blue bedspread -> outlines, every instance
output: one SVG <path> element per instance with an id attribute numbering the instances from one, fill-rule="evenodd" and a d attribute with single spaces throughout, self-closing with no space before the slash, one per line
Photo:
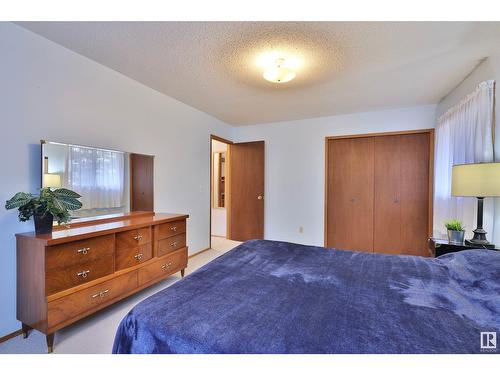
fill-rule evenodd
<path id="1" fill-rule="evenodd" d="M 125 317 L 118 328 L 113 349 L 113 353 L 480 353 L 480 332 L 496 332 L 500 341 L 500 252 L 488 250 L 472 250 L 444 255 L 437 259 L 343 251 L 281 242 L 255 240 L 244 243 L 171 286 L 139 303 Z"/>

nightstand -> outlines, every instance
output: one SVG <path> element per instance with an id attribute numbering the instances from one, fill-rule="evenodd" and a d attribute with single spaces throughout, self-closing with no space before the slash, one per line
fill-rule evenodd
<path id="1" fill-rule="evenodd" d="M 428 240 L 428 244 L 430 256 L 435 257 L 449 253 L 465 250 L 482 248 L 479 246 L 471 246 L 464 243 L 459 244 L 455 243 L 450 243 L 447 239 L 429 238 Z M 500 249 L 493 248 L 495 249 L 487 249 L 494 251 L 500 251 Z"/>

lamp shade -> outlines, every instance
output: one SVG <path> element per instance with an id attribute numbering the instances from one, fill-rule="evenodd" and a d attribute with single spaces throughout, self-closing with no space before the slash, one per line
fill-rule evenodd
<path id="1" fill-rule="evenodd" d="M 477 163 L 475 164 L 470 164 L 454 165 L 452 168 L 452 196 L 485 197 L 500 196 L 500 163 Z"/>
<path id="2" fill-rule="evenodd" d="M 44 174 L 44 181 L 43 186 L 46 187 L 58 188 L 61 187 L 61 176 L 58 174 L 51 174 L 48 173 Z"/>

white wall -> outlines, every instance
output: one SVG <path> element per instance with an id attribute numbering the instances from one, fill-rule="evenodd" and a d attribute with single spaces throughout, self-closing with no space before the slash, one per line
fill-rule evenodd
<path id="1" fill-rule="evenodd" d="M 444 98 L 440 102 L 437 107 L 436 113 L 437 117 L 444 113 L 453 106 L 457 104 L 467 95 L 474 91 L 478 84 L 487 80 L 496 80 L 496 127 L 494 144 L 496 161 L 500 162 L 500 102 L 498 94 L 500 91 L 500 53 L 485 59 L 454 89 Z M 495 216 L 493 233 L 488 234 L 489 241 L 500 245 L 500 199 L 495 197 L 494 208 Z"/>
<path id="2" fill-rule="evenodd" d="M 155 155 L 155 209 L 159 212 L 189 213 L 188 244 L 192 253 L 208 247 L 209 233 L 209 141 L 211 133 L 228 138 L 232 138 L 232 128 L 218 120 L 175 100 L 13 24 L 0 22 L 0 116 L 2 140 L 0 151 L 0 203 L 0 251 L 2 258 L 0 265 L 0 337 L 18 329 L 21 325 L 15 318 L 15 242 L 14 233 L 33 230 L 33 223 L 18 223 L 16 211 L 5 211 L 3 203 L 17 191 L 35 192 L 40 183 L 40 139 L 88 145 Z"/>
<path id="3" fill-rule="evenodd" d="M 322 246 L 324 241 L 324 162 L 325 137 L 329 136 L 433 128 L 435 117 L 435 105 L 327 117 L 296 121 L 257 125 L 238 128 L 237 141 L 264 140 L 266 149 L 265 174 L 265 238 Z M 301 225 L 304 229 L 302 234 L 298 232 Z"/>
<path id="4" fill-rule="evenodd" d="M 452 107 L 457 104 L 466 96 L 475 90 L 478 84 L 484 81 L 494 79 L 495 75 L 494 67 L 490 58 L 486 58 L 459 84 L 439 102 L 436 111 L 436 117 L 439 117 Z"/>
<path id="5" fill-rule="evenodd" d="M 227 213 L 225 208 L 211 208 L 211 234 L 214 236 L 227 237 Z"/>

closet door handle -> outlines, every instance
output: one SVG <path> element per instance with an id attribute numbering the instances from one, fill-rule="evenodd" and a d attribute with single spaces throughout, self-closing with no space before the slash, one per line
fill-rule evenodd
<path id="1" fill-rule="evenodd" d="M 258 201 L 259 200 L 263 200 L 263 196 L 262 195 L 258 195 L 260 196 L 257 196 Z"/>

